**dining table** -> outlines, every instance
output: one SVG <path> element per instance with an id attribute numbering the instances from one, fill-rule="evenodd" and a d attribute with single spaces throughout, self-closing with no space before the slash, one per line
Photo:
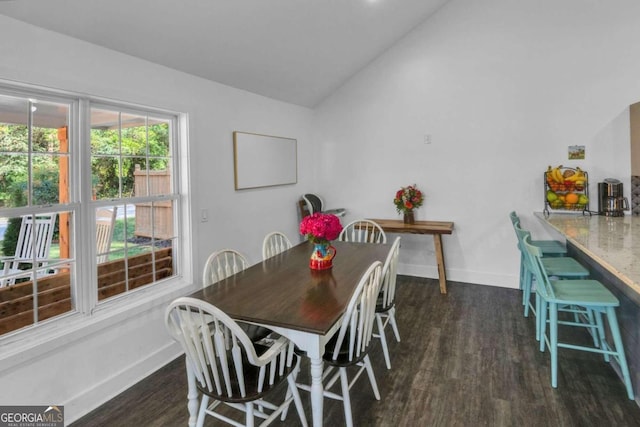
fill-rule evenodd
<path id="1" fill-rule="evenodd" d="M 310 359 L 312 421 L 314 427 L 321 427 L 323 423 L 323 410 L 324 388 L 322 381 L 323 359 L 326 344 L 339 329 L 340 321 L 361 278 L 371 264 L 377 261 L 384 262 L 391 248 L 389 244 L 358 243 L 336 241 L 331 243 L 336 251 L 332 268 L 324 270 L 312 270 L 309 261 L 314 246 L 309 242 L 303 242 L 283 252 L 253 265 L 246 269 L 223 280 L 194 292 L 190 296 L 210 303 L 226 313 L 235 320 L 264 326 L 289 339 Z M 189 425 L 194 426 L 197 417 L 198 401 L 195 374 L 187 361 Z"/>

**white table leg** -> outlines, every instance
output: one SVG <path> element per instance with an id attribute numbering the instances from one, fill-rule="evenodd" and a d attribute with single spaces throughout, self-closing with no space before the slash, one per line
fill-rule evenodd
<path id="1" fill-rule="evenodd" d="M 188 396 L 187 394 L 188 402 L 189 419 L 188 423 L 189 427 L 194 427 L 196 424 L 198 412 L 199 405 L 198 398 L 198 393 L 196 385 L 196 380 L 194 372 L 189 360 L 185 358 L 186 369 L 187 373 L 188 391 Z"/>
<path id="2" fill-rule="evenodd" d="M 311 387 L 311 395 L 312 415 L 313 427 L 322 427 L 323 423 L 323 398 L 324 400 L 323 391 L 322 377 L 323 369 L 323 359 L 320 357 L 310 359 Z"/>
<path id="3" fill-rule="evenodd" d="M 307 356 L 310 360 L 311 387 L 312 423 L 313 427 L 323 427 L 323 412 L 324 390 L 322 381 L 323 367 L 323 361 L 322 356 L 324 353 L 326 343 L 339 328 L 340 322 L 336 322 L 336 325 L 324 336 L 319 335 L 307 332 L 278 327 L 268 326 L 274 331 L 288 338 L 298 346 L 302 350 L 306 352 Z"/>

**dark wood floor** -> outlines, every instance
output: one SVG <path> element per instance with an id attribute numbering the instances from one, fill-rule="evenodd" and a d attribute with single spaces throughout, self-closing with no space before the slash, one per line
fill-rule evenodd
<path id="1" fill-rule="evenodd" d="M 353 417 L 357 426 L 640 426 L 640 409 L 635 402 L 628 400 L 622 383 L 611 367 L 595 354 L 566 350 L 560 352 L 558 390 L 550 387 L 549 354 L 539 352 L 534 337 L 534 320 L 522 317 L 519 290 L 448 282 L 448 295 L 440 295 L 437 281 L 400 276 L 397 303 L 397 315 L 402 341 L 397 344 L 389 330 L 392 370 L 386 370 L 379 343 L 373 344 L 372 359 L 382 399 L 376 402 L 365 375 L 352 388 Z M 181 426 L 187 424 L 186 383 L 183 358 L 179 358 L 144 380 L 76 422 L 72 426 Z M 326 426 L 345 425 L 341 402 L 326 399 L 324 413 Z M 271 425 L 300 425 L 295 413 L 291 411 L 286 422 Z M 311 417 L 309 396 L 304 392 L 302 396 L 309 421 Z M 307 374 L 308 366 L 305 362 L 300 379 Z M 218 425 L 209 416 L 205 425 Z M 586 339 L 582 331 L 574 338 L 581 340 Z"/>

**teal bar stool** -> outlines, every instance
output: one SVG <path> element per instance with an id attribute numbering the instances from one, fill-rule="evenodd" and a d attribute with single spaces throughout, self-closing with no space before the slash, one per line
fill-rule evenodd
<path id="1" fill-rule="evenodd" d="M 532 240 L 531 244 L 538 247 L 542 250 L 544 256 L 563 256 L 567 254 L 566 246 L 563 242 L 556 240 Z M 521 223 L 519 218 L 515 211 L 510 212 L 510 218 L 514 227 L 520 227 Z"/>
<path id="2" fill-rule="evenodd" d="M 546 344 L 551 356 L 551 381 L 552 387 L 557 388 L 558 348 L 565 348 L 602 354 L 606 362 L 610 362 L 610 356 L 614 357 L 620 368 L 629 400 L 634 400 L 634 394 L 621 336 L 615 310 L 619 305 L 618 299 L 600 282 L 596 280 L 551 280 L 549 274 L 544 265 L 541 249 L 529 243 L 530 236 L 526 236 L 523 241 L 525 252 L 538 284 L 536 288 L 536 299 L 540 301 L 537 319 L 541 332 L 540 351 L 544 352 Z M 558 325 L 588 328 L 592 333 L 594 340 L 594 347 L 589 347 L 560 341 L 558 335 Z M 582 322 L 563 321 L 558 319 L 558 312 L 567 307 L 577 308 L 576 315 L 581 314 L 586 315 L 586 321 Z M 603 314 L 606 316 L 614 346 L 609 345 L 605 337 Z M 549 336 L 547 336 L 547 322 L 549 326 Z"/>
<path id="3" fill-rule="evenodd" d="M 576 279 L 587 278 L 590 271 L 573 258 L 569 257 L 544 257 L 542 260 L 543 265 L 550 276 L 565 279 Z M 521 288 L 523 291 L 524 316 L 528 318 L 528 313 L 530 308 L 536 316 L 537 306 L 534 308 L 531 303 L 530 299 L 533 278 L 534 276 L 533 271 L 527 262 L 525 256 L 525 252 L 523 244 L 523 240 L 526 235 L 530 238 L 530 232 L 521 228 L 514 224 L 514 228 L 518 239 L 518 244 L 521 254 L 521 262 L 523 273 Z M 539 331 L 537 328 L 536 333 L 536 338 L 539 339 Z"/>
<path id="4" fill-rule="evenodd" d="M 540 247 L 545 257 L 551 257 L 566 256 L 567 252 L 566 246 L 564 243 L 557 240 L 532 240 L 532 244 L 538 247 Z M 522 291 L 525 278 L 524 257 L 521 253 L 519 285 Z M 512 211 L 509 216 L 514 229 L 521 228 L 520 220 L 515 211 Z M 523 293 L 523 306 L 525 303 L 525 298 Z"/>
<path id="5" fill-rule="evenodd" d="M 526 273 L 526 281 L 524 286 L 527 291 L 523 291 L 523 298 L 529 295 L 531 291 L 534 268 L 531 264 L 523 243 L 525 238 L 530 242 L 530 233 L 516 226 L 516 233 L 518 237 L 518 247 L 521 251 L 524 266 Z M 537 341 L 540 341 L 541 328 L 538 319 L 538 313 L 540 305 L 540 300 L 536 293 L 535 306 L 531 305 L 530 298 L 522 300 L 525 307 L 524 316 L 528 318 L 528 308 L 536 317 L 536 331 L 535 336 Z M 569 261 L 565 267 L 569 273 L 561 271 L 563 266 L 554 261 L 554 272 L 556 276 L 560 277 L 564 274 L 575 274 L 581 271 L 588 275 L 588 270 L 581 266 L 578 270 L 573 262 Z M 570 312 L 574 313 L 574 318 L 576 322 L 580 321 L 579 314 L 583 311 L 570 306 L 560 308 L 561 311 Z M 591 324 L 593 324 L 593 315 L 589 310 L 585 313 L 583 313 Z M 547 263 L 547 261 L 558 259 L 556 258 L 543 258 L 543 262 Z M 594 338 L 594 345 L 598 346 L 596 334 L 592 334 Z M 586 276 L 581 276 L 577 278 L 588 277 Z"/>

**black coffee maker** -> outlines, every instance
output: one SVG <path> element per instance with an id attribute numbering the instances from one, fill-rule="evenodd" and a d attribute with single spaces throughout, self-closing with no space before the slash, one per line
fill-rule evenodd
<path id="1" fill-rule="evenodd" d="M 624 216 L 624 210 L 628 210 L 629 206 L 627 198 L 623 197 L 623 185 L 621 181 L 611 178 L 607 178 L 602 182 L 598 183 L 598 211 L 600 215 L 619 217 L 620 216 Z"/>

